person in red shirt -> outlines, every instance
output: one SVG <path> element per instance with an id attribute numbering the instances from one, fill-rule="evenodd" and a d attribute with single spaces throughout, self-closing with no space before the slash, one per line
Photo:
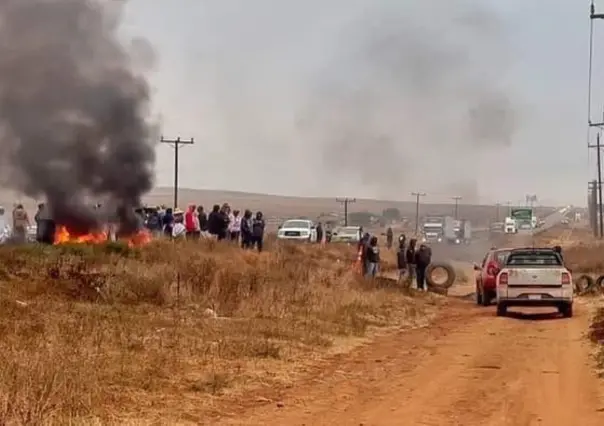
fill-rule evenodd
<path id="1" fill-rule="evenodd" d="M 198 238 L 200 233 L 199 228 L 199 223 L 197 218 L 196 205 L 190 205 L 187 210 L 184 217 L 186 232 L 186 237 L 189 239 L 194 239 Z"/>

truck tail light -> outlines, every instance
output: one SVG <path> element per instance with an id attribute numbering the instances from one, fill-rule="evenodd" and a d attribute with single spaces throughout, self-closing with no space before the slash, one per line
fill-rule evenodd
<path id="1" fill-rule="evenodd" d="M 498 284 L 501 286 L 507 286 L 508 284 L 508 273 L 506 272 L 501 272 L 499 275 Z"/>
<path id="2" fill-rule="evenodd" d="M 487 269 L 487 274 L 491 276 L 496 276 L 498 272 L 498 268 L 496 263 L 492 263 L 492 262 L 488 264 Z"/>
<path id="3" fill-rule="evenodd" d="M 561 284 L 564 285 L 571 285 L 571 277 L 569 273 L 565 272 L 564 271 L 561 275 Z"/>

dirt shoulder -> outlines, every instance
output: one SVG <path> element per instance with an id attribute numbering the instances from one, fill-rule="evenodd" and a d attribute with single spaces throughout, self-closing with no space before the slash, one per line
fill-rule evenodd
<path id="1" fill-rule="evenodd" d="M 211 422 L 227 425 L 309 424 L 316 425 L 344 424 L 387 425 L 558 425 L 579 424 L 583 426 L 604 424 L 604 402 L 601 384 L 595 375 L 590 354 L 592 348 L 584 336 L 589 327 L 590 309 L 586 303 L 577 300 L 576 316 L 569 320 L 538 313 L 501 318 L 495 316 L 492 308 L 480 308 L 467 301 L 449 299 L 449 306 L 431 326 L 382 337 L 348 355 L 337 356 L 317 367 L 307 380 L 299 382 L 288 389 L 257 393 L 233 405 L 231 415 Z"/>

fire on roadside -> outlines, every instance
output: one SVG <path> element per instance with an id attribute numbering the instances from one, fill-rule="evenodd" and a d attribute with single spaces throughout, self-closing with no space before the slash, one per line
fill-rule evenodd
<path id="1" fill-rule="evenodd" d="M 58 225 L 55 234 L 54 245 L 70 243 L 97 244 L 101 244 L 106 242 L 109 240 L 107 232 L 101 231 L 89 233 L 81 235 L 72 235 L 66 226 Z M 151 242 L 152 237 L 149 231 L 145 229 L 143 229 L 130 236 L 119 238 L 119 240 L 127 242 L 130 247 L 136 247 L 145 245 Z"/>

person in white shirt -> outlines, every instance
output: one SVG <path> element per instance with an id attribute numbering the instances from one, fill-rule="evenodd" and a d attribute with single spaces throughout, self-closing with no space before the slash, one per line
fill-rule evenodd
<path id="1" fill-rule="evenodd" d="M 187 231 L 185 226 L 183 222 L 184 222 L 184 213 L 181 209 L 176 209 L 174 213 L 174 224 L 172 228 L 172 237 L 175 239 L 185 239 Z"/>
<path id="2" fill-rule="evenodd" d="M 241 222 L 242 218 L 241 218 L 239 210 L 234 210 L 230 215 L 229 228 L 229 232 L 230 240 L 238 242 L 241 231 Z"/>

